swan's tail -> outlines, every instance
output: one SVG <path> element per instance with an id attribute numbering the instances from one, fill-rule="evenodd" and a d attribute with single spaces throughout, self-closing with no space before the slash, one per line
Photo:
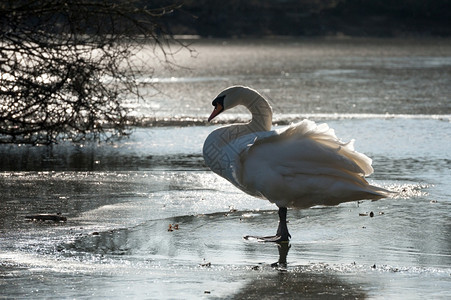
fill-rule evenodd
<path id="1" fill-rule="evenodd" d="M 392 197 L 396 195 L 398 193 L 393 191 L 392 191 L 379 187 L 371 185 L 369 185 L 368 187 L 370 195 L 374 195 L 374 198 L 370 198 L 373 200 L 376 200 L 388 197 Z"/>

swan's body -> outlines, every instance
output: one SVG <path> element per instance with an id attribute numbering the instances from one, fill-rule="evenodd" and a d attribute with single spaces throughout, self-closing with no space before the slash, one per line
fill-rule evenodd
<path id="1" fill-rule="evenodd" d="M 204 143 L 203 154 L 206 164 L 215 172 L 248 194 L 268 200 L 281 208 L 306 208 L 318 205 L 336 205 L 340 203 L 364 199 L 379 199 L 385 197 L 388 191 L 368 184 L 364 177 L 372 174 L 371 159 L 363 154 L 354 151 L 353 143 L 343 143 L 335 135 L 334 131 L 325 124 L 317 125 L 313 121 L 305 120 L 280 130 L 271 130 L 272 118 L 272 110 L 269 104 L 258 92 L 246 87 L 236 86 L 224 90 L 213 102 L 215 109 L 209 120 L 223 111 L 238 105 L 245 105 L 252 114 L 252 121 L 246 124 L 236 124 L 218 128 L 209 135 Z M 286 235 L 281 240 L 288 240 L 288 230 L 280 227 L 275 240 L 280 241 L 280 235 Z"/>

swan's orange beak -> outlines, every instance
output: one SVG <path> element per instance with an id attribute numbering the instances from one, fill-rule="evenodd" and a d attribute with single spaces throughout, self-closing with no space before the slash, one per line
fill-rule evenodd
<path id="1" fill-rule="evenodd" d="M 208 119 L 208 123 L 209 122 L 219 114 L 223 111 L 223 107 L 222 105 L 218 103 L 215 107 L 215 108 Z"/>

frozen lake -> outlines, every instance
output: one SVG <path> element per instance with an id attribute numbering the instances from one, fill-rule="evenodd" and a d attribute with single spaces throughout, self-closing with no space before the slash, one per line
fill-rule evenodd
<path id="1" fill-rule="evenodd" d="M 134 114 L 160 126 L 136 128 L 130 137 L 114 144 L 58 145 L 52 147 L 0 146 L 0 298 L 131 298 L 164 299 L 233 298 L 238 299 L 311 297 L 369 298 L 376 299 L 448 298 L 451 287 L 451 40 L 279 40 L 227 41 L 211 40 L 195 42 L 196 58 L 182 52 L 174 58 L 184 67 L 173 70 L 156 68 L 153 79 L 143 78 L 143 91 L 153 95 L 156 89 L 148 83 L 153 82 L 161 92 L 144 103 L 129 102 Z M 201 151 L 206 136 L 219 125 L 200 125 L 212 110 L 211 101 L 223 88 L 234 84 L 251 85 L 269 99 L 275 114 L 275 127 L 306 118 L 329 125 L 344 142 L 355 138 L 355 149 L 372 157 L 375 173 L 368 178 L 368 182 L 400 192 L 393 198 L 287 212 L 292 239 L 288 247 L 243 240 L 242 236 L 274 234 L 277 227 L 277 208 L 268 202 L 247 196 L 204 166 Z M 25 215 L 60 212 L 69 219 L 62 224 L 29 222 L 24 219 Z M 238 108 L 219 117 L 223 121 L 244 120 L 249 116 Z M 168 232 L 169 224 L 179 228 Z"/>

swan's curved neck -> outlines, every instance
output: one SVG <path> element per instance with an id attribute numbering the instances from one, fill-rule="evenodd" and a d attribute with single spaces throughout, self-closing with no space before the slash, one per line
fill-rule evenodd
<path id="1" fill-rule="evenodd" d="M 267 131 L 271 130 L 272 122 L 272 109 L 268 102 L 259 94 L 254 94 L 253 97 L 247 98 L 247 101 L 241 104 L 245 106 L 250 111 L 252 115 L 252 119 L 249 123 L 245 125 L 250 132 L 254 132 Z"/>

